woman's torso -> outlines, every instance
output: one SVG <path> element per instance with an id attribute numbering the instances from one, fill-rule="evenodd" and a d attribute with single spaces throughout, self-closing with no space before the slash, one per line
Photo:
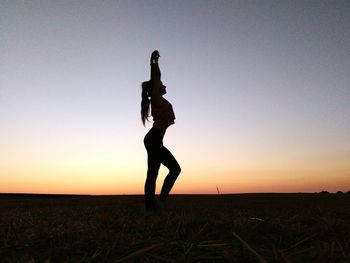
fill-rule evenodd
<path id="1" fill-rule="evenodd" d="M 174 124 L 175 116 L 171 103 L 169 102 L 164 98 L 162 98 L 161 104 L 158 106 L 151 106 L 151 114 L 154 120 L 153 127 L 161 129 L 165 131 L 170 125 Z"/>

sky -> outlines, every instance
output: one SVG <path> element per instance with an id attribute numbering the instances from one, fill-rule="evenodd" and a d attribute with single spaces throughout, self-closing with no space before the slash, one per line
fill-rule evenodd
<path id="1" fill-rule="evenodd" d="M 174 194 L 221 193 L 350 191 L 350 1 L 275 1 L 271 0 L 227 1 L 92 1 L 88 0 L 62 1 L 13 1 L 0 0 L 0 192 L 7 193 L 131 194 L 142 194 L 147 167 L 143 138 L 152 125 L 152 121 L 143 128 L 140 116 L 140 83 L 150 78 L 149 56 L 154 49 L 159 50 L 162 81 L 167 87 L 166 98 L 172 103 L 176 117 L 175 125 L 168 127 L 163 143 L 175 156 L 183 169 L 173 190 Z M 157 183 L 158 192 L 167 173 L 166 168 L 161 168 Z"/>

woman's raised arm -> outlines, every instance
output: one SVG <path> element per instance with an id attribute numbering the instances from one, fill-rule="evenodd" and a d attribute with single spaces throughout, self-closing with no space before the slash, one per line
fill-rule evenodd
<path id="1" fill-rule="evenodd" d="M 156 106 L 160 106 L 161 102 L 161 96 L 160 92 L 161 82 L 161 74 L 158 63 L 158 60 L 160 56 L 158 51 L 156 50 L 152 52 L 150 63 L 151 65 L 151 78 L 152 92 L 151 97 L 152 105 L 158 107 Z"/>

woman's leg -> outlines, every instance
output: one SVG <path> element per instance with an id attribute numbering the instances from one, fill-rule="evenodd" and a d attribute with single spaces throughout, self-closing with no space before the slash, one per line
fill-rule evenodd
<path id="1" fill-rule="evenodd" d="M 152 128 L 145 137 L 144 142 L 147 152 L 147 161 L 148 165 L 147 176 L 144 189 L 145 193 L 145 203 L 146 209 L 152 209 L 155 207 L 154 200 L 156 185 L 156 181 L 158 174 L 161 162 L 161 153 L 163 145 L 162 141 L 164 134 L 164 132 L 160 130 Z"/>
<path id="2" fill-rule="evenodd" d="M 163 146 L 161 150 L 161 160 L 160 158 L 161 163 L 169 169 L 169 172 L 165 179 L 161 190 L 160 197 L 161 200 L 164 201 L 166 200 L 177 178 L 181 171 L 181 169 L 176 159 L 175 158 L 167 148 Z"/>
<path id="3" fill-rule="evenodd" d="M 160 161 L 159 155 L 155 152 L 148 151 L 148 165 L 147 176 L 144 189 L 145 193 L 145 203 L 146 209 L 150 209 L 154 208 L 154 200 L 156 185 L 156 181 L 161 162 Z"/>

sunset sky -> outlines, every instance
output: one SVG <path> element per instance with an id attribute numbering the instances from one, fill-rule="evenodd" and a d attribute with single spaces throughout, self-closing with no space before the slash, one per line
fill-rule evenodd
<path id="1" fill-rule="evenodd" d="M 350 1 L 276 1 L 270 0 L 242 1 L 91 1 L 87 0 L 63 1 L 0 1 L 0 193 L 142 194 L 147 166 L 143 138 L 153 123 L 143 127 L 140 116 L 140 82 L 150 79 L 149 56 L 154 49 L 159 49 L 162 80 L 167 87 L 167 98 L 173 105 L 177 122 L 167 130 L 164 142 L 177 158 L 183 169 L 172 193 L 216 193 L 217 186 L 221 193 L 346 191 L 350 190 Z M 161 186 L 167 171 L 163 167 L 159 174 L 157 188 Z"/>

